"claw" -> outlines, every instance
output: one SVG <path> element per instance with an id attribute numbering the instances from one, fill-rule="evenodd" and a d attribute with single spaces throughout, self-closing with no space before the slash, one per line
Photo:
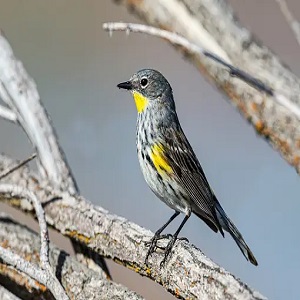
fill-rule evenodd
<path id="1" fill-rule="evenodd" d="M 164 258 L 160 263 L 160 267 L 161 269 L 164 268 L 166 260 L 165 256 Z"/>
<path id="2" fill-rule="evenodd" d="M 162 268 L 164 267 L 166 262 L 168 258 L 171 253 L 171 251 L 177 239 L 177 238 L 173 236 L 172 238 L 167 245 L 165 249 L 165 252 L 164 257 L 160 264 L 161 269 Z"/>
<path id="3" fill-rule="evenodd" d="M 164 257 L 160 264 L 161 269 L 162 268 L 164 267 L 167 260 L 176 241 L 176 240 L 180 240 L 188 242 L 190 241 L 187 238 L 183 237 L 176 238 L 170 234 L 166 234 L 162 235 L 156 236 L 154 234 L 153 238 L 149 241 L 144 242 L 147 247 L 149 246 L 149 248 L 145 259 L 145 263 L 148 267 L 148 260 L 151 255 L 156 249 L 160 249 L 164 251 L 165 251 Z M 166 247 L 157 245 L 157 242 L 163 239 L 168 239 L 170 240 L 167 245 Z"/>
<path id="4" fill-rule="evenodd" d="M 158 237 L 154 235 L 154 236 L 150 241 L 145 243 L 147 247 L 148 245 L 149 247 L 149 248 L 147 252 L 145 260 L 145 263 L 148 267 L 148 262 L 149 262 L 148 260 L 151 254 L 155 251 L 157 240 Z"/>
<path id="5" fill-rule="evenodd" d="M 145 260 L 145 263 L 148 267 L 148 260 L 152 253 L 155 252 L 155 249 L 159 249 L 164 250 L 166 249 L 166 247 L 162 247 L 157 245 L 157 243 L 159 240 L 166 239 L 170 239 L 174 237 L 170 234 L 163 234 L 165 235 L 161 235 L 155 236 L 154 234 L 154 237 L 149 241 L 144 242 L 147 247 L 149 247 Z"/>

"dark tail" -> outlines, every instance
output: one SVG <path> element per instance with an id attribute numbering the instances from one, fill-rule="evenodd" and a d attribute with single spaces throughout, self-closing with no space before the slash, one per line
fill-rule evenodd
<path id="1" fill-rule="evenodd" d="M 258 265 L 257 261 L 254 256 L 250 249 L 244 240 L 241 234 L 233 223 L 228 217 L 218 201 L 217 199 L 216 202 L 216 207 L 215 205 L 216 210 L 216 214 L 222 228 L 228 232 L 229 232 L 232 237 L 235 241 L 238 246 L 245 257 L 248 260 L 254 265 L 256 266 Z"/>

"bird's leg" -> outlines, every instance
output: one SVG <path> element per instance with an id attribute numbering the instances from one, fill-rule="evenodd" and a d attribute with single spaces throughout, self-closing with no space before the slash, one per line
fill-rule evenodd
<path id="1" fill-rule="evenodd" d="M 150 242 L 146 242 L 146 246 L 148 243 L 149 247 L 145 260 L 145 264 L 148 265 L 148 259 L 150 255 L 154 252 L 157 244 L 157 241 L 163 238 L 163 237 L 167 237 L 169 235 L 161 235 L 161 232 L 176 218 L 179 214 L 178 210 L 177 212 L 176 210 L 175 212 L 165 224 L 160 228 L 156 231 L 153 237 Z"/>
<path id="2" fill-rule="evenodd" d="M 182 222 L 177 230 L 174 234 L 169 242 L 166 247 L 164 257 L 160 264 L 160 267 L 164 267 L 164 265 L 167 259 L 170 254 L 171 250 L 174 245 L 178 235 L 183 227 L 185 223 L 186 223 L 190 216 L 190 214 L 189 214 L 185 216 Z"/>

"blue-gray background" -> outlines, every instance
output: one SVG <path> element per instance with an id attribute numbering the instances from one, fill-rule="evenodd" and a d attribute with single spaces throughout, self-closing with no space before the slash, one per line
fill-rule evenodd
<path id="1" fill-rule="evenodd" d="M 155 198 L 143 181 L 136 156 L 135 141 L 136 110 L 130 95 L 116 88 L 116 84 L 127 79 L 134 71 L 147 67 L 156 68 L 165 75 L 173 87 L 178 113 L 183 127 L 201 162 L 209 180 L 225 209 L 243 234 L 259 261 L 257 268 L 246 262 L 239 250 L 228 235 L 225 239 L 215 234 L 197 217 L 192 217 L 181 233 L 211 258 L 271 299 L 299 299 L 300 241 L 299 233 L 300 191 L 299 178 L 295 171 L 265 141 L 261 139 L 224 97 L 169 45 L 159 39 L 133 34 L 127 37 L 124 33 L 114 33 L 111 39 L 100 27 L 104 21 L 138 21 L 122 7 L 114 5 L 112 1 L 70 1 L 0 0 L 0 28 L 4 31 L 16 54 L 23 62 L 27 70 L 36 81 L 42 99 L 52 119 L 82 193 L 87 199 L 154 231 L 170 217 L 172 211 Z M 242 22 L 278 54 L 292 69 L 297 75 L 300 71 L 300 50 L 274 2 L 258 0 L 246 1 L 230 0 Z M 15 126 L 0 120 L 1 151 L 21 159 L 32 151 L 22 131 Z M 140 283 L 138 276 L 130 276 L 118 267 L 113 275 L 118 280 L 136 289 L 148 299 L 172 299 L 145 279 Z M 300 4 L 296 0 L 288 2 L 291 8 L 300 18 Z"/>

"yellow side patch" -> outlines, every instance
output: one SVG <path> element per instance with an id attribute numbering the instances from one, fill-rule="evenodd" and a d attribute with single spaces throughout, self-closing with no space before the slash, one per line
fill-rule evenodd
<path id="1" fill-rule="evenodd" d="M 143 95 L 135 91 L 133 91 L 133 95 L 135 102 L 137 110 L 139 113 L 143 111 L 146 107 L 148 103 L 148 99 L 143 96 Z"/>
<path id="2" fill-rule="evenodd" d="M 164 173 L 172 173 L 173 171 L 171 167 L 168 163 L 164 155 L 164 150 L 162 146 L 163 145 L 157 144 L 152 147 L 152 149 L 151 158 L 156 169 L 161 176 L 164 175 L 166 174 Z"/>

